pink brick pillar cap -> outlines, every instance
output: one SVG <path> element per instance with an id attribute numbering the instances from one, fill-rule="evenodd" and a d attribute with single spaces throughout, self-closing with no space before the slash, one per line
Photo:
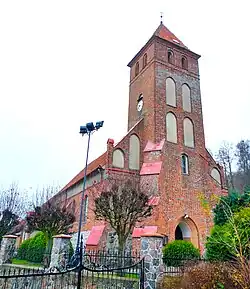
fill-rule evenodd
<path id="1" fill-rule="evenodd" d="M 109 138 L 107 141 L 107 144 L 109 144 L 113 145 L 114 143 L 114 139 Z"/>
<path id="2" fill-rule="evenodd" d="M 69 235 L 64 234 L 60 234 L 52 237 L 55 238 L 62 238 L 69 239 L 72 237 Z"/>
<path id="3" fill-rule="evenodd" d="M 146 233 L 140 236 L 143 237 L 158 237 L 159 239 L 159 237 L 163 238 L 164 236 L 158 233 Z"/>
<path id="4" fill-rule="evenodd" d="M 13 239 L 18 237 L 14 235 L 4 235 L 3 238 L 13 238 Z"/>

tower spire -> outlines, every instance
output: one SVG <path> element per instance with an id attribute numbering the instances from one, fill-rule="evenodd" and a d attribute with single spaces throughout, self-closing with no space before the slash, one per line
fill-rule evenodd
<path id="1" fill-rule="evenodd" d="M 160 20 L 161 18 L 160 24 L 164 23 L 163 22 L 163 12 L 160 12 Z"/>

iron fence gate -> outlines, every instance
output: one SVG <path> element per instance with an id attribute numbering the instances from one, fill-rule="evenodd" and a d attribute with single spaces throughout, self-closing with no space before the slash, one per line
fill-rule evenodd
<path id="1" fill-rule="evenodd" d="M 59 268 L 41 269 L 26 269 L 13 267 L 11 266 L 7 267 L 5 266 L 0 269 L 0 289 L 61 289 L 61 288 L 76 289 L 144 289 L 144 260 L 140 258 L 138 254 L 119 254 L 115 252 L 95 251 L 83 252 L 79 265 L 73 268 L 69 268 L 66 270 L 60 270 Z"/>

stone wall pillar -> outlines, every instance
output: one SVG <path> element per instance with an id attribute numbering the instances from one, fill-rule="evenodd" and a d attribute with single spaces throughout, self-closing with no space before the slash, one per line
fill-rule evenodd
<path id="1" fill-rule="evenodd" d="M 156 287 L 157 280 L 164 267 L 163 266 L 162 254 L 163 240 L 163 236 L 159 234 L 155 233 L 151 234 L 143 235 L 141 237 L 141 256 L 144 257 L 145 271 L 144 269 L 145 275 L 145 280 L 144 285 L 145 289 L 155 289 Z"/>
<path id="2" fill-rule="evenodd" d="M 4 235 L 2 239 L 0 253 L 0 265 L 7 263 L 9 263 L 13 257 L 15 252 L 16 246 L 16 240 L 17 236 L 13 235 Z"/>
<path id="3" fill-rule="evenodd" d="M 62 234 L 53 237 L 53 245 L 51 255 L 50 268 L 52 268 L 65 269 L 69 260 L 70 246 L 70 241 L 71 237 L 70 235 L 66 235 Z"/>

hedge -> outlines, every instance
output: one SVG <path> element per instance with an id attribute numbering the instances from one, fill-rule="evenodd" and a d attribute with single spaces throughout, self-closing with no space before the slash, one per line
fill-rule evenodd
<path id="1" fill-rule="evenodd" d="M 18 250 L 17 257 L 17 259 L 27 260 L 28 261 L 36 263 L 42 263 L 43 261 L 43 257 L 45 252 L 46 246 L 46 240 L 45 235 L 41 232 L 29 239 L 24 241 L 21 245 Z"/>
<path id="2" fill-rule="evenodd" d="M 21 260 L 25 260 L 36 263 L 43 263 L 44 255 L 46 251 L 46 238 L 44 234 L 45 233 L 40 232 L 39 233 L 34 236 L 34 237 L 24 241 L 21 245 L 18 250 L 17 256 L 16 258 Z M 69 255 L 70 259 L 74 252 L 73 247 L 71 242 L 70 241 Z"/>
<path id="3" fill-rule="evenodd" d="M 191 242 L 187 241 L 180 240 L 176 240 L 167 244 L 163 249 L 163 257 L 164 263 L 168 266 L 174 266 L 176 267 L 181 265 L 185 261 L 192 260 L 196 260 L 200 258 L 200 253 L 199 251 Z"/>

